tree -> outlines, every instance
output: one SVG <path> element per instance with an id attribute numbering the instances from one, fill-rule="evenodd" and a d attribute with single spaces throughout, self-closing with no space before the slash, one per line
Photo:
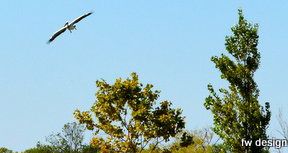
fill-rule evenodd
<path id="1" fill-rule="evenodd" d="M 225 153 L 225 151 L 221 148 L 218 146 L 221 144 L 216 144 L 216 142 L 211 143 L 214 136 L 214 135 L 213 131 L 209 128 L 205 128 L 200 130 L 195 130 L 191 132 L 187 131 L 180 135 L 178 135 L 177 134 L 176 139 L 169 148 L 170 153 Z"/>
<path id="2" fill-rule="evenodd" d="M 158 99 L 160 91 L 152 91 L 153 85 L 149 84 L 145 86 L 139 82 L 138 77 L 136 73 L 132 73 L 130 78 L 123 80 L 121 78 L 117 79 L 115 83 L 111 85 L 105 82 L 105 80 L 96 81 L 96 85 L 99 89 L 96 93 L 96 101 L 90 111 L 81 112 L 77 109 L 74 114 L 76 118 L 81 124 L 85 124 L 87 129 L 94 130 L 96 136 L 92 138 L 91 143 L 92 146 L 99 147 L 102 152 L 111 152 L 131 153 L 142 152 L 146 146 L 153 145 L 152 150 L 157 148 L 158 145 L 162 142 L 166 142 L 184 129 L 184 117 L 181 116 L 182 110 L 171 108 L 171 102 L 167 101 L 162 101 L 158 107 L 156 107 L 156 100 Z"/>
<path id="3" fill-rule="evenodd" d="M 0 147 L 0 153 L 13 153 L 13 151 L 8 149 L 4 147 Z"/>
<path id="4" fill-rule="evenodd" d="M 208 87 L 210 94 L 206 99 L 204 104 L 206 108 L 213 113 L 214 121 L 214 126 L 213 130 L 224 140 L 224 144 L 230 147 L 233 152 L 241 153 L 245 152 L 252 153 L 257 153 L 264 152 L 265 148 L 262 146 L 256 146 L 255 141 L 259 139 L 267 139 L 266 130 L 269 124 L 270 118 L 271 117 L 270 106 L 268 102 L 265 103 L 265 109 L 258 102 L 259 90 L 256 83 L 253 78 L 255 72 L 258 68 L 260 63 L 260 54 L 257 48 L 259 35 L 257 33 L 258 29 L 258 25 L 249 23 L 245 20 L 241 9 L 239 12 L 239 20 L 237 25 L 231 28 L 233 35 L 231 36 L 227 36 L 225 45 L 228 52 L 236 60 L 234 60 L 223 54 L 219 57 L 215 56 L 210 59 L 215 63 L 215 67 L 219 69 L 221 73 L 221 78 L 227 80 L 229 83 L 229 89 L 220 88 L 219 92 L 223 95 L 218 97 L 218 94 L 214 89 L 210 83 Z M 252 147 L 241 146 L 241 141 L 242 139 L 252 141 Z"/>
<path id="5" fill-rule="evenodd" d="M 58 150 L 58 152 L 65 153 L 76 153 L 80 152 L 83 146 L 84 133 L 85 127 L 76 123 L 77 122 L 71 122 L 73 123 L 69 123 L 65 124 L 62 130 L 62 133 L 53 134 L 47 137 L 46 139 L 51 145 L 52 146 Z"/>
<path id="6" fill-rule="evenodd" d="M 280 109 L 277 117 L 279 125 L 280 125 L 280 130 L 277 130 L 281 135 L 283 138 L 287 140 L 288 138 L 288 123 L 286 119 L 284 118 L 282 110 Z M 275 146 L 275 149 L 277 149 L 277 152 L 280 153 L 283 151 L 284 152 L 286 151 L 281 149 L 284 149 L 283 146 L 277 145 L 279 146 Z"/>
<path id="7" fill-rule="evenodd" d="M 284 119 L 282 111 L 279 111 L 278 118 L 279 126 L 280 124 L 281 131 L 278 132 L 286 139 L 288 139 L 288 122 Z"/>
<path id="8" fill-rule="evenodd" d="M 36 147 L 29 149 L 26 150 L 22 153 L 58 153 L 58 150 L 51 146 L 45 145 L 40 144 L 40 142 L 38 142 Z"/>

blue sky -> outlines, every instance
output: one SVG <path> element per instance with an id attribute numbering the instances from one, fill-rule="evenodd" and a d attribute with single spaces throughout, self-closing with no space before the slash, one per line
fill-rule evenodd
<path id="1" fill-rule="evenodd" d="M 262 0 L 251 2 L 247 0 L 241 1 L 209 1 L 181 0 L 177 1 L 151 0 L 127 0 L 123 1 L 115 0 L 105 0 L 89 1 L 73 0 L 27 1 L 5 0 L 0 2 L 0 17 L 2 21 L 0 25 L 1 36 L 0 49 L 0 122 L 0 145 L 19 151 L 35 146 L 38 140 L 43 141 L 50 133 L 60 131 L 63 125 L 68 122 L 74 121 L 72 112 L 77 108 L 87 111 L 93 103 L 96 90 L 95 81 L 102 78 L 111 83 L 118 77 L 127 78 L 131 72 L 137 72 L 142 82 L 155 84 L 155 89 L 162 90 L 160 100 L 170 99 L 176 107 L 182 107 L 187 123 L 187 129 L 196 129 L 212 125 L 212 114 L 203 107 L 204 98 L 208 95 L 207 84 L 211 83 L 217 88 L 227 85 L 219 76 L 220 74 L 210 60 L 210 56 L 224 54 L 224 36 L 231 34 L 230 28 L 238 21 L 237 9 L 242 8 L 247 20 L 260 25 L 259 33 L 260 37 L 259 50 L 261 54 L 261 66 L 255 77 L 260 89 L 260 100 L 262 104 L 266 101 L 271 102 L 272 112 L 272 119 L 268 134 L 277 137 L 279 128 L 276 117 L 280 108 L 284 112 L 288 112 L 287 101 L 288 69 L 287 50 L 288 30 L 287 11 L 288 1 L 274 1 Z M 78 30 L 71 33 L 65 33 L 58 38 L 52 44 L 48 45 L 46 43 L 52 33 L 62 26 L 65 22 L 91 10 L 95 13 L 76 26 Z"/>

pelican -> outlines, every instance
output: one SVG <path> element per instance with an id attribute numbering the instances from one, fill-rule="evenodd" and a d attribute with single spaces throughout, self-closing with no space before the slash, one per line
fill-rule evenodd
<path id="1" fill-rule="evenodd" d="M 49 44 L 50 43 L 56 38 L 67 30 L 71 31 L 69 32 L 72 33 L 72 30 L 77 30 L 76 27 L 76 25 L 74 25 L 80 21 L 93 13 L 94 12 L 90 12 L 88 13 L 87 13 L 73 20 L 71 23 L 67 22 L 66 22 L 64 26 L 52 35 L 52 36 L 48 41 L 47 43 Z"/>

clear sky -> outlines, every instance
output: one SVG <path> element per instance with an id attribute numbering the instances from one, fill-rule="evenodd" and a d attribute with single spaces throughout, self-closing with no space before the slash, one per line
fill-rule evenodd
<path id="1" fill-rule="evenodd" d="M 203 105 L 204 99 L 208 95 L 207 84 L 212 83 L 217 88 L 227 84 L 219 78 L 220 73 L 215 68 L 209 57 L 224 53 L 224 36 L 231 34 L 230 27 L 236 24 L 238 18 L 237 9 L 242 8 L 247 20 L 260 25 L 259 33 L 260 37 L 259 50 L 261 54 L 261 66 L 255 77 L 260 89 L 260 99 L 262 104 L 266 101 L 271 102 L 272 112 L 272 119 L 268 134 L 272 136 L 276 136 L 279 129 L 276 117 L 280 108 L 287 113 L 288 59 L 287 61 L 288 23 L 287 17 L 288 11 L 288 1 L 279 1 L 259 0 L 252 2 L 248 0 L 222 1 L 224 0 L 213 1 L 179 0 L 175 1 L 159 0 L 67 0 L 31 1 L 2 0 L 0 4 L 1 31 L 0 55 L 0 145 L 19 151 L 35 146 L 38 140 L 43 141 L 50 133 L 60 131 L 65 123 L 73 121 L 73 111 L 77 108 L 87 111 L 93 103 L 96 90 L 95 81 L 102 78 L 111 83 L 118 77 L 127 78 L 131 72 L 138 72 L 141 82 L 154 84 L 156 89 L 162 90 L 160 100 L 168 99 L 172 101 L 175 107 L 181 107 L 186 118 L 188 130 L 211 126 L 213 120 L 210 111 L 206 111 Z M 96 12 L 77 25 L 78 30 L 71 34 L 66 32 L 49 45 L 45 44 L 52 33 L 69 21 L 91 10 Z"/>

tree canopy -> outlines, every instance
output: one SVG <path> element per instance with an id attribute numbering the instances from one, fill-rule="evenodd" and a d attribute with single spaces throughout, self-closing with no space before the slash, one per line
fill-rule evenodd
<path id="1" fill-rule="evenodd" d="M 259 36 L 258 35 L 258 25 L 249 23 L 245 19 L 241 10 L 239 10 L 239 17 L 238 24 L 231 28 L 233 34 L 231 36 L 227 36 L 225 45 L 227 52 L 232 56 L 230 57 L 223 54 L 220 57 L 214 56 L 211 59 L 214 63 L 217 69 L 219 69 L 221 73 L 221 78 L 227 80 L 229 83 L 229 89 L 220 88 L 219 92 L 223 95 L 219 96 L 210 83 L 208 87 L 210 94 L 206 99 L 204 104 L 206 108 L 213 113 L 214 121 L 214 131 L 223 139 L 225 144 L 231 148 L 231 151 L 241 153 L 245 152 L 250 153 L 257 153 L 264 152 L 265 148 L 262 146 L 256 146 L 255 141 L 259 139 L 267 139 L 266 130 L 269 124 L 271 114 L 270 110 L 270 106 L 268 102 L 265 103 L 265 109 L 260 104 L 258 98 L 259 94 L 259 90 L 253 77 L 255 72 L 258 68 L 260 63 L 260 54 L 257 48 Z M 251 146 L 242 146 L 241 143 L 242 139 L 244 140 L 253 142 Z"/>
<path id="2" fill-rule="evenodd" d="M 58 152 L 64 153 L 78 153 L 82 151 L 83 147 L 84 133 L 85 127 L 76 123 L 77 122 L 74 122 L 65 124 L 62 129 L 62 133 L 52 134 L 46 138 L 47 142 L 49 142 L 52 147 Z"/>
<path id="3" fill-rule="evenodd" d="M 178 133 L 181 132 L 185 125 L 183 116 L 181 116 L 182 111 L 179 109 L 175 109 L 171 108 L 171 102 L 165 101 L 160 102 L 160 106 L 155 107 L 157 98 L 158 99 L 160 91 L 156 90 L 152 90 L 153 85 L 149 84 L 145 85 L 139 82 L 137 73 L 132 73 L 130 78 L 124 80 L 120 78 L 116 79 L 115 83 L 111 85 L 102 80 L 96 82 L 96 86 L 100 89 L 96 93 L 96 101 L 90 111 L 86 111 L 82 112 L 78 110 L 75 111 L 75 118 L 81 123 L 86 125 L 87 129 L 95 131 L 96 136 L 90 141 L 92 146 L 100 147 L 101 152 L 122 152 L 124 153 L 139 152 L 143 151 L 145 147 L 150 145 L 154 150 L 159 143 L 168 141 Z"/>

